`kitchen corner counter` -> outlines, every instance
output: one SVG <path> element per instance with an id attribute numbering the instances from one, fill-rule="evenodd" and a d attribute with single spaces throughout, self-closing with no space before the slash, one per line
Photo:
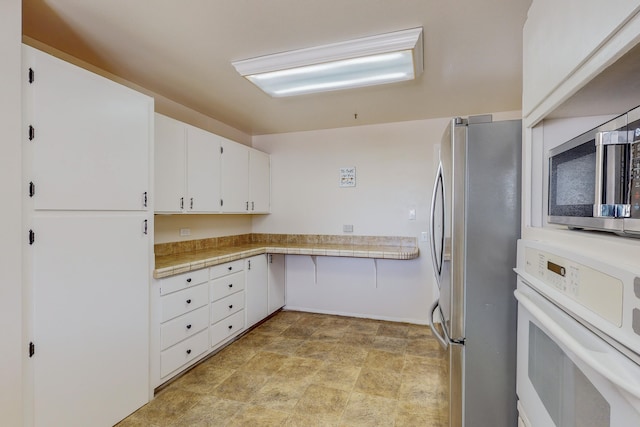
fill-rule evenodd
<path id="1" fill-rule="evenodd" d="M 155 245 L 155 264 L 154 277 L 158 279 L 170 276 L 262 254 L 277 254 L 346 257 L 403 260 L 416 259 L 419 255 L 416 238 L 409 237 L 317 235 L 255 234 L 241 235 Z"/>

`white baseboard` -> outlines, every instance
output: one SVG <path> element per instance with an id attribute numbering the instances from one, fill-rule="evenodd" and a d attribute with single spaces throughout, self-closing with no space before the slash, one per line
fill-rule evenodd
<path id="1" fill-rule="evenodd" d="M 286 305 L 282 308 L 285 310 L 306 312 L 324 314 L 342 316 L 380 320 L 395 322 L 423 325 L 428 325 L 428 323 L 421 319 L 403 318 L 391 317 L 374 315 L 368 314 L 345 312 L 326 310 L 320 310 L 313 308 Z"/>

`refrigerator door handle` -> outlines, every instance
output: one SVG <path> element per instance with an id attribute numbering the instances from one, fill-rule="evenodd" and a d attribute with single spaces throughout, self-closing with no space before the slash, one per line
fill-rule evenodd
<path id="1" fill-rule="evenodd" d="M 448 339 L 444 336 L 440 335 L 435 326 L 434 319 L 434 314 L 436 310 L 439 306 L 439 298 L 433 304 L 430 309 L 430 327 L 434 336 L 445 350 L 448 348 Z M 444 327 L 443 330 L 444 333 Z"/>
<path id="2" fill-rule="evenodd" d="M 440 162 L 438 168 L 433 190 L 432 196 L 430 218 L 430 233 L 431 257 L 438 286 L 440 289 L 440 278 L 442 270 L 444 245 L 444 223 L 443 226 L 441 236 L 441 244 L 439 254 L 436 245 L 436 240 L 435 233 L 436 229 L 435 222 L 435 214 L 438 191 L 440 188 L 442 195 L 442 206 L 444 211 L 444 187 L 442 165 Z M 443 211 L 442 218 L 444 222 L 444 213 Z"/>

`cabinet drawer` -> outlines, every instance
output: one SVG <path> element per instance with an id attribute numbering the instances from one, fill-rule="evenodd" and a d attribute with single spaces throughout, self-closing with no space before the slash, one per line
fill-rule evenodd
<path id="1" fill-rule="evenodd" d="M 238 260 L 231 262 L 214 266 L 210 268 L 210 275 L 211 279 L 215 279 L 230 274 L 235 273 L 239 271 L 244 271 L 244 260 Z"/>
<path id="2" fill-rule="evenodd" d="M 189 288 L 161 297 L 162 314 L 161 321 L 163 322 L 208 304 L 208 288 L 207 284 L 203 284 Z"/>
<path id="3" fill-rule="evenodd" d="M 211 324 L 213 324 L 245 308 L 245 292 L 243 291 L 238 292 L 216 301 L 211 304 L 211 311 L 210 316 L 211 320 Z"/>
<path id="4" fill-rule="evenodd" d="M 198 309 L 173 319 L 161 325 L 161 349 L 163 350 L 179 342 L 180 341 L 193 335 L 208 327 L 209 313 L 208 307 L 205 306 Z"/>
<path id="5" fill-rule="evenodd" d="M 222 298 L 244 289 L 245 287 L 245 271 L 241 271 L 236 273 L 220 278 L 211 281 L 211 301 L 215 301 Z"/>
<path id="6" fill-rule="evenodd" d="M 208 330 L 203 330 L 197 334 L 161 352 L 161 377 L 164 377 L 194 359 L 208 350 L 209 346 L 209 341 Z"/>
<path id="7" fill-rule="evenodd" d="M 211 326 L 210 330 L 212 347 L 224 340 L 240 332 L 244 329 L 245 319 L 245 315 L 244 310 L 242 310 L 222 320 Z"/>
<path id="8" fill-rule="evenodd" d="M 201 269 L 165 278 L 160 280 L 160 294 L 164 295 L 190 287 L 207 282 L 209 278 L 209 269 Z"/>

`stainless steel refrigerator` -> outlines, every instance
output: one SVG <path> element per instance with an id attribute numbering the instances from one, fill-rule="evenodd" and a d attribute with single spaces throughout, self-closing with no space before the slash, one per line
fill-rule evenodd
<path id="1" fill-rule="evenodd" d="M 440 293 L 439 298 L 431 308 L 431 326 L 434 334 L 449 353 L 450 427 L 513 427 L 517 425 L 516 397 L 516 303 L 513 292 L 515 288 L 516 240 L 520 237 L 521 177 L 521 120 L 492 122 L 491 116 L 475 116 L 468 119 L 454 118 L 445 131 L 440 148 L 440 162 L 434 186 L 431 211 L 431 246 L 434 268 Z M 441 321 L 439 329 L 434 323 L 436 313 Z"/>

